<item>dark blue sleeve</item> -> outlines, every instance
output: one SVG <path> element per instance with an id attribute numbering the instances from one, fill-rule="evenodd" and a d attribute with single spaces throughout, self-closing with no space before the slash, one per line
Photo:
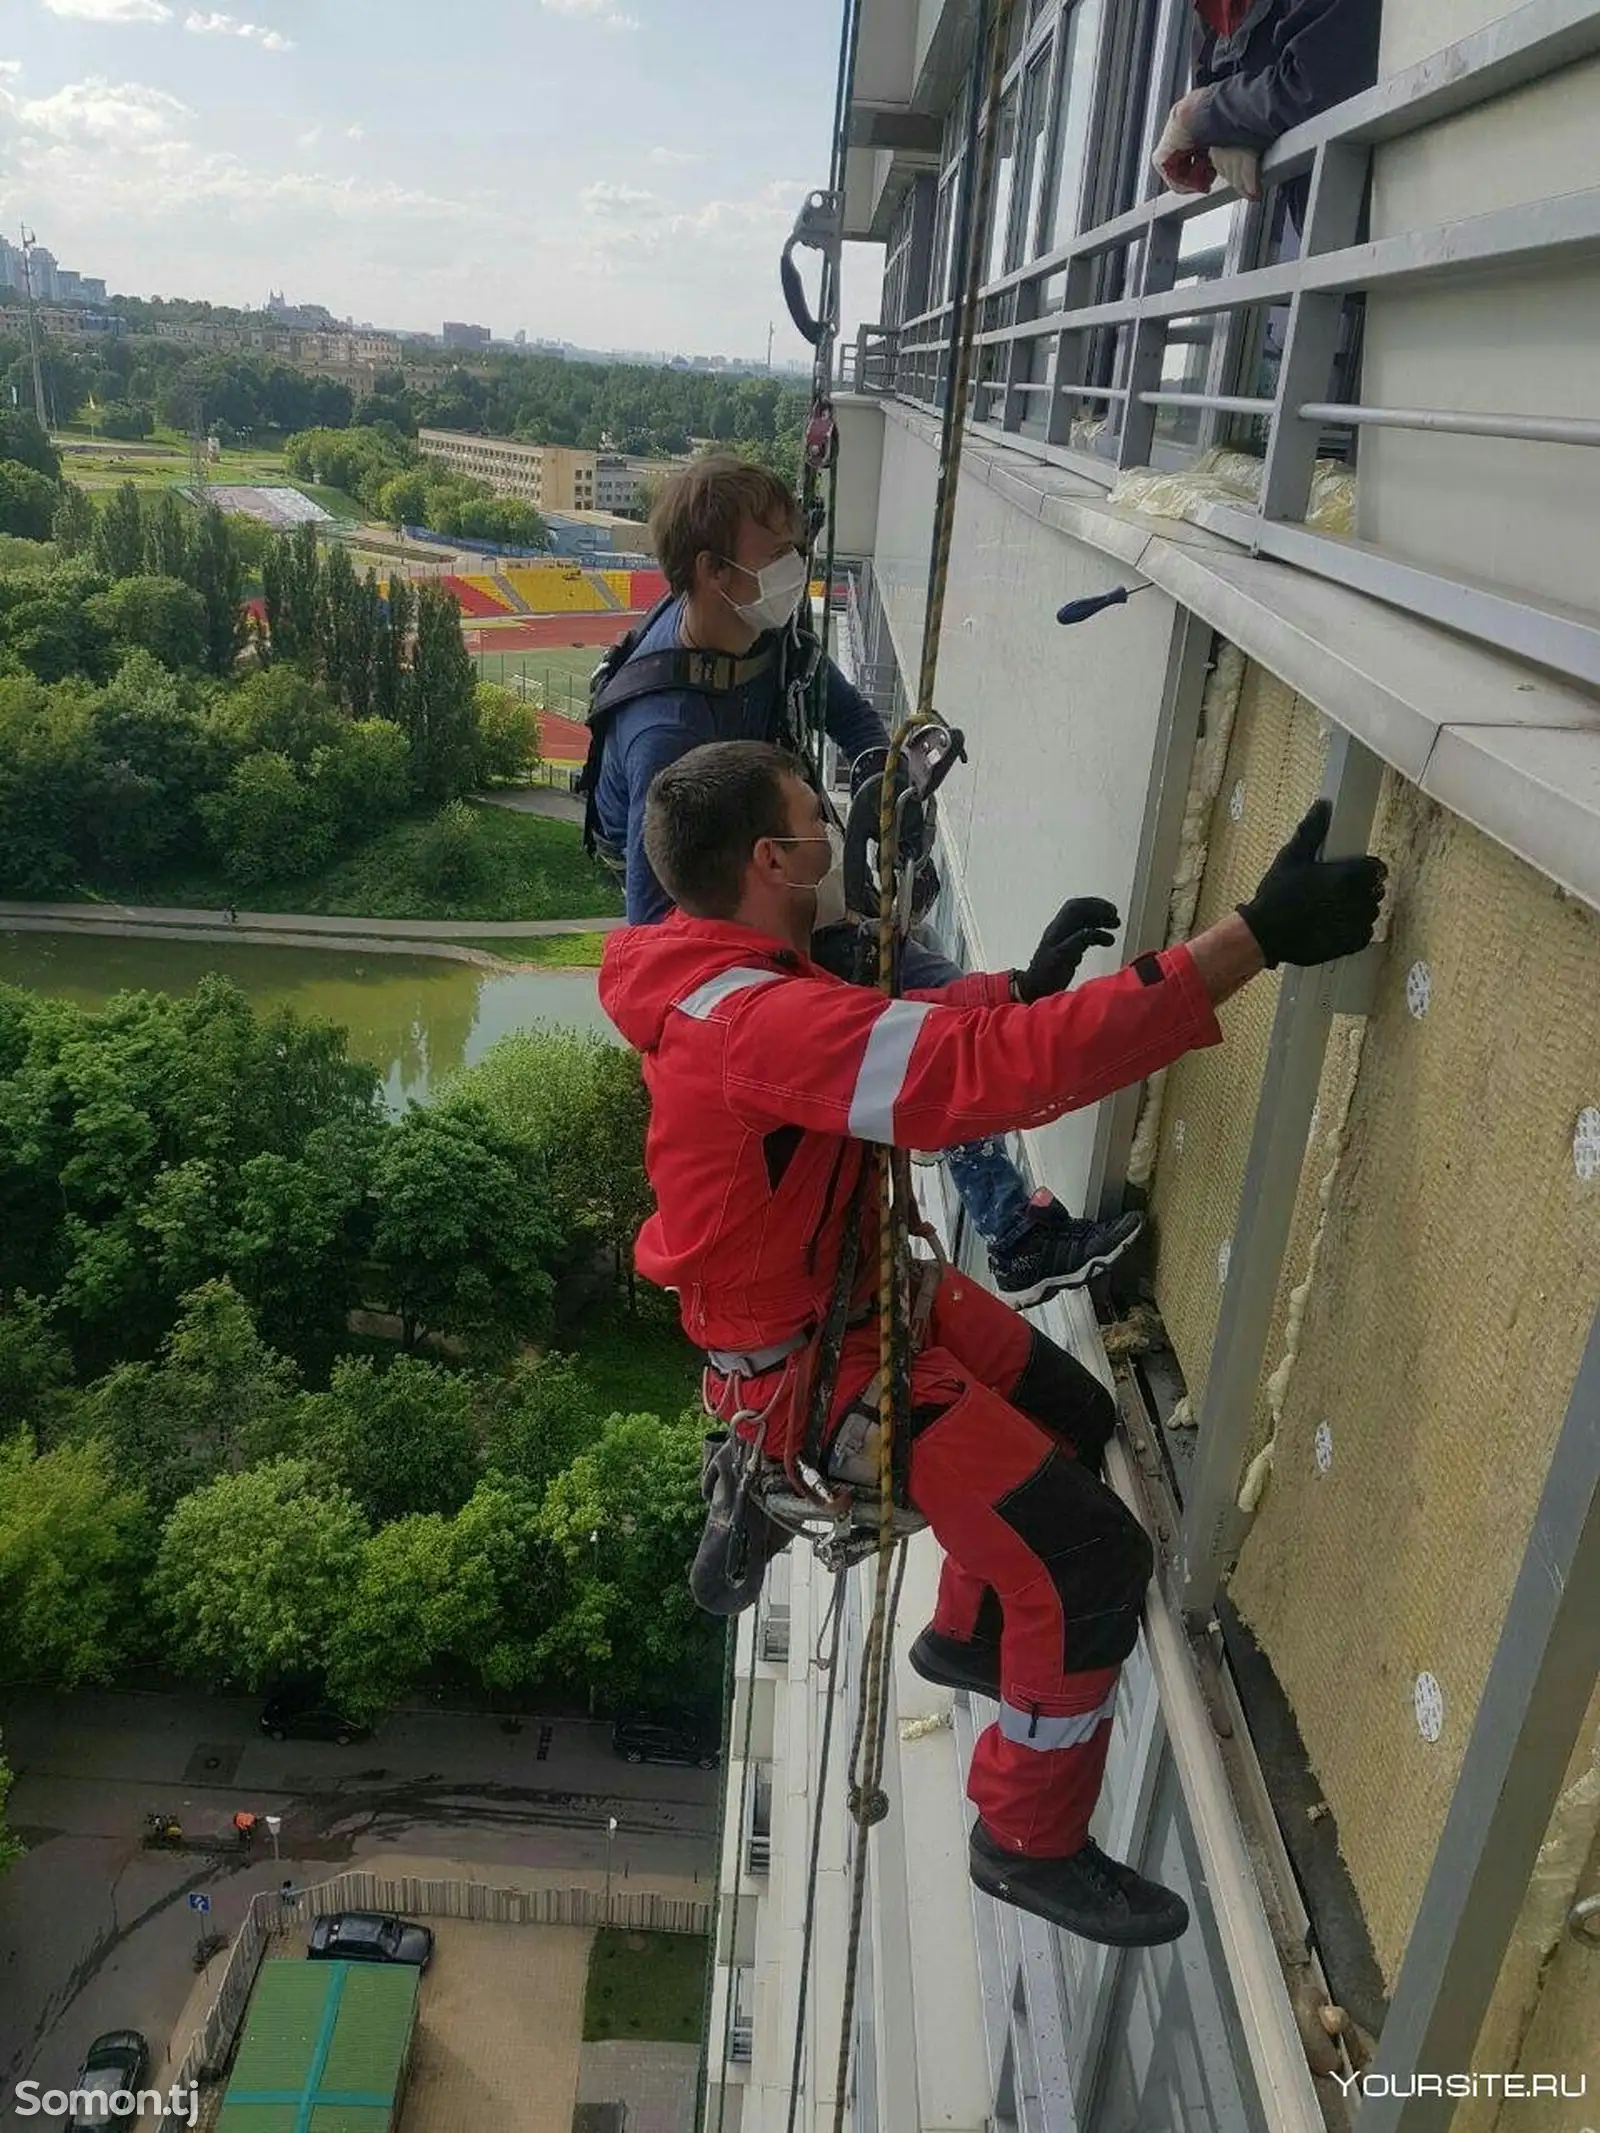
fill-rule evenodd
<path id="1" fill-rule="evenodd" d="M 1250 42 L 1243 65 L 1218 77 L 1208 71 L 1205 45 L 1196 78 L 1215 84 L 1204 108 L 1193 118 L 1192 129 L 1197 147 L 1246 146 L 1262 150 L 1297 125 L 1369 87 L 1377 77 L 1380 0 L 1282 0 Z"/>
<path id="2" fill-rule="evenodd" d="M 670 720 L 657 716 L 623 741 L 623 759 L 628 795 L 625 890 L 626 918 L 631 925 L 653 924 L 666 917 L 674 907 L 652 871 L 644 846 L 645 800 L 651 783 L 659 771 L 714 735 L 704 715 L 704 699 L 686 694 Z"/>
<path id="3" fill-rule="evenodd" d="M 879 716 L 867 699 L 849 682 L 831 658 L 826 665 L 825 731 L 851 763 L 865 750 L 886 745 L 888 734 Z"/>

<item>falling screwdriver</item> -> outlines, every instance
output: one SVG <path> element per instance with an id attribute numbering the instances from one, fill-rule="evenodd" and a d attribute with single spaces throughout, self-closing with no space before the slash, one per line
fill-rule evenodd
<path id="1" fill-rule="evenodd" d="M 1151 589 L 1151 582 L 1131 588 L 1120 586 L 1104 594 L 1068 601 L 1058 609 L 1056 617 L 1059 624 L 1070 625 L 1084 621 L 1108 608 L 1123 604 L 1135 593 Z"/>

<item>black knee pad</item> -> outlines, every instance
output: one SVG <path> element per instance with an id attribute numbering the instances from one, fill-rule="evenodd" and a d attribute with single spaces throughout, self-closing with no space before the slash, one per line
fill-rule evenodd
<path id="1" fill-rule="evenodd" d="M 1146 1533 L 1118 1496 L 1066 1451 L 1054 1449 L 1032 1476 L 999 1499 L 994 1509 L 1047 1570 L 1060 1600 L 1064 1619 L 1063 1672 L 1076 1672 L 1120 1664 L 1134 1648 L 1145 1589 L 1154 1569 L 1154 1552 Z"/>
<path id="2" fill-rule="evenodd" d="M 1032 1329 L 1028 1357 L 1008 1400 L 1053 1436 L 1068 1442 L 1091 1472 L 1100 1472 L 1105 1448 L 1114 1430 L 1117 1412 L 1115 1402 L 1098 1379 L 1066 1351 L 1037 1329 Z"/>

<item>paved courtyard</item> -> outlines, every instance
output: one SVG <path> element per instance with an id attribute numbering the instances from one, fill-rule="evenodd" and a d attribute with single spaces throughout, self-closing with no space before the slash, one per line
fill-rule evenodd
<path id="1" fill-rule="evenodd" d="M 693 2110 L 698 2071 L 699 2047 L 665 2042 L 606 2041 L 583 2044 L 578 2091 L 579 2103 L 621 2102 L 626 2108 L 624 2123 L 628 2133 L 693 2133 Z"/>
<path id="2" fill-rule="evenodd" d="M 585 1981 L 592 1931 L 562 1927 L 512 1927 L 436 1918 L 437 1951 L 423 1984 L 419 2022 L 399 2133 L 465 2133 L 468 2128 L 497 2133 L 570 2133 L 578 2086 Z"/>

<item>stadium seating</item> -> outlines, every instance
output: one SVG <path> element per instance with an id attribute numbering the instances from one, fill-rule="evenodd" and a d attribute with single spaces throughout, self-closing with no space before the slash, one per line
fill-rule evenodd
<path id="1" fill-rule="evenodd" d="M 626 608 L 630 605 L 632 572 L 607 569 L 595 573 L 621 607 Z"/>
<path id="2" fill-rule="evenodd" d="M 668 588 L 664 575 L 658 571 L 636 571 L 629 573 L 630 586 L 625 603 L 631 611 L 646 611 L 666 595 Z"/>
<path id="3" fill-rule="evenodd" d="M 478 575 L 468 576 L 446 575 L 440 581 L 442 588 L 456 597 L 464 616 L 474 619 L 490 619 L 504 616 L 514 611 L 510 605 L 493 586 L 491 580 Z"/>
<path id="4" fill-rule="evenodd" d="M 508 567 L 503 574 L 534 614 L 589 613 L 606 611 L 608 604 L 599 590 L 577 566 L 546 564 Z"/>

